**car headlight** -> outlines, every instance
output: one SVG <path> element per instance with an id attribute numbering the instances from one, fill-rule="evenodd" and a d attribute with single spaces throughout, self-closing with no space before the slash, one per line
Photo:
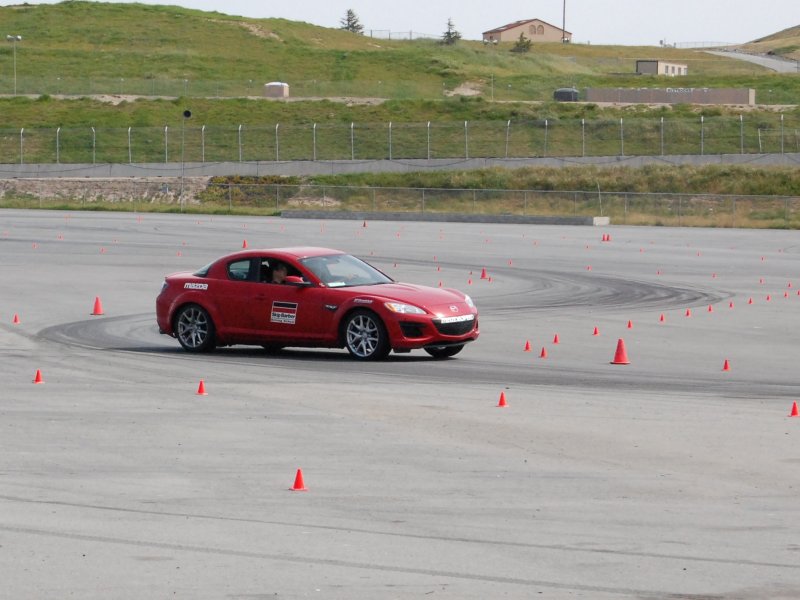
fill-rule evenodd
<path id="1" fill-rule="evenodd" d="M 396 313 L 405 314 L 426 314 L 426 311 L 418 307 L 411 305 L 402 303 L 392 302 L 386 302 L 385 305 L 389 310 Z"/>
<path id="2" fill-rule="evenodd" d="M 470 296 L 465 294 L 465 301 L 467 305 L 471 308 L 475 308 L 475 304 L 474 303 Z"/>
<path id="3" fill-rule="evenodd" d="M 168 287 L 168 282 L 164 281 L 162 284 L 162 285 L 160 293 L 164 293 Z"/>

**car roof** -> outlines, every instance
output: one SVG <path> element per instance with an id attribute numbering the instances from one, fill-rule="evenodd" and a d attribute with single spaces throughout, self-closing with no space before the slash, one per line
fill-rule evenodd
<path id="1" fill-rule="evenodd" d="M 259 256 L 266 254 L 279 258 L 286 258 L 301 259 L 310 257 L 331 255 L 338 254 L 345 254 L 342 251 L 328 248 L 308 246 L 302 247 L 266 248 L 258 248 L 243 250 L 222 257 L 226 260 L 234 258 L 245 258 Z"/>

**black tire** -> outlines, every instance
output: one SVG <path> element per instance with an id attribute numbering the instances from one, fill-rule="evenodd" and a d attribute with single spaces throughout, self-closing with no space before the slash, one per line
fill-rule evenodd
<path id="1" fill-rule="evenodd" d="M 207 352 L 215 348 L 215 326 L 208 312 L 203 308 L 195 304 L 190 304 L 180 308 L 174 319 L 174 332 L 179 342 L 184 349 L 190 352 Z"/>
<path id="2" fill-rule="evenodd" d="M 425 348 L 425 351 L 434 358 L 439 359 L 448 358 L 456 355 L 464 348 L 464 344 L 459 345 L 431 347 Z"/>
<path id="3" fill-rule="evenodd" d="M 343 325 L 343 334 L 345 346 L 351 355 L 358 360 L 380 360 L 386 357 L 391 350 L 386 329 L 382 321 L 375 313 L 365 310 L 357 310 L 350 314 L 346 319 Z"/>

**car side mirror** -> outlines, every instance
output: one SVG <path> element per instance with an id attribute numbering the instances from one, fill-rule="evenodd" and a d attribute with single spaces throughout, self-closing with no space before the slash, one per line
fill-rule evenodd
<path id="1" fill-rule="evenodd" d="M 305 280 L 299 276 L 290 275 L 285 277 L 284 282 L 285 285 L 289 285 L 297 287 L 308 287 L 312 285 L 311 283 Z"/>

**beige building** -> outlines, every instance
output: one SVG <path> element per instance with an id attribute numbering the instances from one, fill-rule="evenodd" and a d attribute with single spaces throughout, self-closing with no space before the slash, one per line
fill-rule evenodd
<path id="1" fill-rule="evenodd" d="M 289 86 L 287 83 L 279 82 L 270 82 L 265 84 L 264 83 L 263 92 L 264 97 L 273 98 L 289 98 Z"/>
<path id="2" fill-rule="evenodd" d="M 670 76 L 683 76 L 688 75 L 688 66 L 684 64 L 674 63 L 658 60 L 636 60 L 636 70 L 637 74 L 665 75 Z"/>
<path id="3" fill-rule="evenodd" d="M 564 41 L 568 42 L 572 42 L 572 33 L 564 31 L 560 28 L 539 19 L 528 19 L 519 21 L 491 30 L 482 33 L 484 42 L 498 43 L 499 42 L 513 42 L 518 40 L 521 33 L 534 43 L 545 42 L 560 42 Z"/>

